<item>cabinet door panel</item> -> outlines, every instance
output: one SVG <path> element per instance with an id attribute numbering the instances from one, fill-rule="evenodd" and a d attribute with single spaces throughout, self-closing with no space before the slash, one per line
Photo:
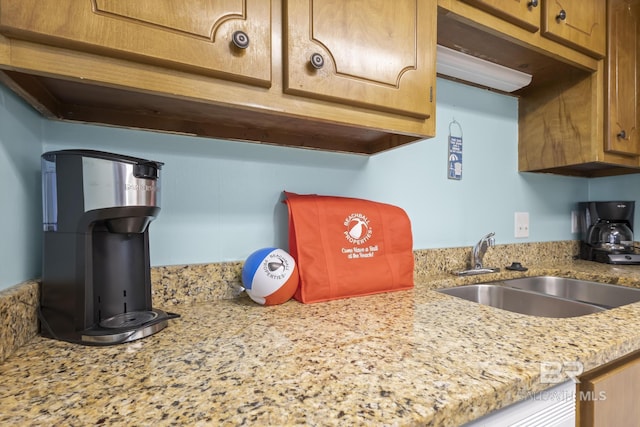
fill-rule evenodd
<path id="1" fill-rule="evenodd" d="M 640 407 L 637 402 L 640 394 L 640 358 L 636 357 L 635 359 L 595 376 L 590 376 L 581 381 L 578 392 L 577 401 L 580 420 L 580 426 L 591 427 L 622 426 L 637 426 L 640 419 Z"/>
<path id="2" fill-rule="evenodd" d="M 391 2 L 384 0 L 328 0 L 294 1 L 286 1 L 286 18 L 285 92 L 410 115 L 422 118 L 432 116 L 435 74 L 436 2 L 432 0 L 403 0 Z M 315 53 L 321 55 L 322 68 L 314 68 L 310 60 Z"/>
<path id="3" fill-rule="evenodd" d="M 171 68 L 183 69 L 233 80 L 266 86 L 271 85 L 271 29 L 270 2 L 259 0 L 79 0 L 0 0 L 0 32 L 8 36 L 125 59 L 131 59 Z M 237 31 L 242 31 L 249 37 L 249 46 L 243 49 L 232 44 L 232 34 Z"/>
<path id="4" fill-rule="evenodd" d="M 602 0 L 544 0 L 543 5 L 543 35 L 598 58 L 604 57 L 606 49 L 606 2 Z"/>
<path id="5" fill-rule="evenodd" d="M 462 0 L 467 3 L 471 4 L 480 9 L 482 9 L 524 28 L 532 32 L 538 31 L 540 24 L 540 11 L 539 2 L 533 2 L 530 0 Z"/>
<path id="6" fill-rule="evenodd" d="M 640 36 L 640 0 L 609 0 L 609 12 L 608 19 L 609 30 L 608 53 L 608 118 L 605 137 L 607 142 L 606 150 L 622 154 L 640 155 L 640 138 L 638 126 L 640 107 L 640 96 L 638 84 L 640 64 L 640 44 L 638 40 Z"/>

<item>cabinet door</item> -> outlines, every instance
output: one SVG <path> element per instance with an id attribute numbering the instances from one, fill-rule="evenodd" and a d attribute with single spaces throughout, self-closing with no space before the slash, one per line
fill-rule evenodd
<path id="1" fill-rule="evenodd" d="M 436 25 L 436 0 L 320 0 L 306 1 L 290 0 L 285 2 L 285 28 L 286 32 L 285 63 L 285 92 L 292 94 L 328 100 L 423 118 L 433 115 L 434 103 Z"/>
<path id="2" fill-rule="evenodd" d="M 640 137 L 638 125 L 640 110 L 640 94 L 638 85 L 640 77 L 640 0 L 609 0 L 608 5 L 609 10 L 608 17 L 609 35 L 607 56 L 608 112 L 605 130 L 606 150 L 612 152 L 640 156 Z"/>
<path id="3" fill-rule="evenodd" d="M 543 35 L 554 40 L 598 58 L 604 57 L 606 48 L 606 2 L 602 0 L 544 0 L 543 5 Z"/>
<path id="4" fill-rule="evenodd" d="M 271 2 L 261 0 L 20 0 L 0 0 L 0 32 L 7 36 L 124 59 L 132 59 L 164 67 L 188 70 L 232 80 L 266 86 L 271 85 Z"/>
<path id="5" fill-rule="evenodd" d="M 589 374 L 581 379 L 578 390 L 577 398 L 579 425 L 584 427 L 631 426 L 637 426 L 640 419 L 640 407 L 638 401 L 640 394 L 640 358 L 636 355 L 635 357 L 622 363 L 614 363 L 611 368 L 601 371 L 597 369 L 594 374 Z"/>
<path id="6" fill-rule="evenodd" d="M 467 3 L 471 4 L 480 9 L 482 9 L 524 28 L 529 31 L 534 32 L 538 31 L 540 24 L 540 10 L 539 6 L 540 0 L 462 0 Z"/>

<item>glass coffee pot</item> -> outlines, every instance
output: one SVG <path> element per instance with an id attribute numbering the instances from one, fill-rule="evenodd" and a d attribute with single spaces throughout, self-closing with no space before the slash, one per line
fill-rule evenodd
<path id="1" fill-rule="evenodd" d="M 627 224 L 623 223 L 611 222 L 605 221 L 593 225 L 590 231 L 588 240 L 592 246 L 608 251 L 615 252 L 634 252 L 633 233 Z"/>

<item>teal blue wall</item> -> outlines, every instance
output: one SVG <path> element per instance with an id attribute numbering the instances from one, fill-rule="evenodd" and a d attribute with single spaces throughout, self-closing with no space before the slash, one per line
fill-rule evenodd
<path id="1" fill-rule="evenodd" d="M 40 275 L 40 221 L 39 155 L 45 151 L 69 148 L 97 149 L 138 156 L 165 162 L 162 174 L 162 211 L 150 227 L 152 266 L 242 260 L 256 248 L 273 245 L 286 247 L 286 208 L 280 203 L 282 191 L 355 196 L 395 204 L 404 208 L 412 220 L 415 248 L 471 246 L 486 232 L 495 231 L 497 244 L 575 239 L 570 232 L 570 212 L 575 202 L 603 195 L 636 198 L 637 193 L 620 191 L 640 179 L 634 176 L 593 180 L 517 172 L 517 99 L 438 79 L 437 137 L 369 157 L 172 135 L 42 120 L 5 88 L 0 87 L 0 179 L 0 218 L 12 237 L 0 239 L 0 289 Z M 464 138 L 463 180 L 447 180 L 447 140 L 449 123 L 455 118 L 462 125 Z M 530 238 L 515 240 L 513 217 L 516 211 L 530 212 Z"/>
<path id="2" fill-rule="evenodd" d="M 44 120 L 33 110 L 0 85 L 0 290 L 7 287 L 39 275 L 41 259 L 40 239 L 41 229 L 41 204 L 40 155 L 42 150 L 41 124 Z"/>
<path id="3" fill-rule="evenodd" d="M 640 175 L 632 175 L 603 178 L 590 182 L 589 193 L 589 200 L 631 200 L 640 201 Z M 640 224 L 640 204 L 636 208 L 636 217 L 633 224 Z M 639 235 L 634 237 L 638 240 Z"/>

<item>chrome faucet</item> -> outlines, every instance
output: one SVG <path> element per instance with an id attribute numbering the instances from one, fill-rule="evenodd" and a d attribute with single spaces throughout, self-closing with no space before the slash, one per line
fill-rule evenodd
<path id="1" fill-rule="evenodd" d="M 473 249 L 471 255 L 470 269 L 466 270 L 453 272 L 453 274 L 460 276 L 464 276 L 481 274 L 499 272 L 500 268 L 487 268 L 483 266 L 483 258 L 488 248 L 495 245 L 494 232 L 493 232 L 483 236 Z"/>
<path id="2" fill-rule="evenodd" d="M 480 239 L 480 240 L 474 247 L 472 252 L 471 261 L 471 268 L 476 269 L 483 269 L 483 258 L 488 248 L 495 245 L 495 238 L 494 240 L 495 233 L 491 232 Z"/>

